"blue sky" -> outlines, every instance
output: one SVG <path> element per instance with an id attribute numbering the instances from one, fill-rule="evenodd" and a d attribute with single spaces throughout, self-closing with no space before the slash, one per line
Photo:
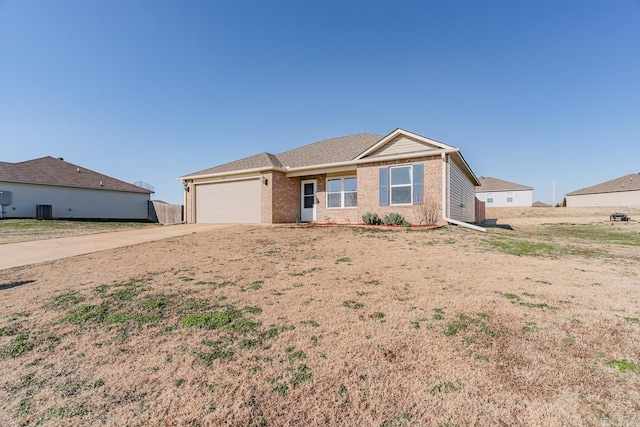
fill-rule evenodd
<path id="1" fill-rule="evenodd" d="M 386 135 L 398 127 L 459 147 L 477 176 L 490 176 L 534 187 L 534 199 L 552 203 L 552 180 L 556 180 L 556 203 L 568 192 L 640 171 L 640 0 L 546 0 L 524 1 L 503 0 L 417 1 L 293 1 L 31 0 L 0 0 L 0 161 L 17 162 L 50 155 L 128 182 L 144 181 L 156 188 L 154 198 L 182 204 L 182 188 L 176 177 L 264 151 L 276 153 L 328 138 L 367 132 Z"/>

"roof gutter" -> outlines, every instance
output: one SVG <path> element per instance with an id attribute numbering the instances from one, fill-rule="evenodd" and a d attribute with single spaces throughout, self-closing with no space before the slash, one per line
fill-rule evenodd
<path id="1" fill-rule="evenodd" d="M 441 155 L 442 159 L 442 214 L 443 220 L 449 223 L 468 228 L 472 229 L 477 231 L 486 232 L 486 228 L 480 227 L 475 225 L 460 221 L 452 219 L 447 216 L 447 175 L 447 167 L 448 160 L 447 153 L 443 152 Z"/>

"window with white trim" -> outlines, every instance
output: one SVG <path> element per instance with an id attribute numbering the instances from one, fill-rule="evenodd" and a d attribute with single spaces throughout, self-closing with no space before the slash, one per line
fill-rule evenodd
<path id="1" fill-rule="evenodd" d="M 506 202 L 508 203 L 512 203 L 514 200 L 514 195 L 513 191 L 508 191 L 506 197 Z"/>
<path id="2" fill-rule="evenodd" d="M 327 208 L 346 208 L 357 207 L 357 181 L 356 177 L 345 177 L 343 178 L 335 178 L 327 179 L 327 186 L 326 190 L 327 198 Z"/>
<path id="3" fill-rule="evenodd" d="M 390 181 L 391 205 L 403 205 L 412 204 L 412 189 L 413 179 L 412 168 L 411 164 L 406 166 L 390 167 Z"/>
<path id="4" fill-rule="evenodd" d="M 494 201 L 494 193 L 492 192 L 488 193 L 487 192 L 487 196 L 486 203 L 488 204 L 492 204 Z"/>

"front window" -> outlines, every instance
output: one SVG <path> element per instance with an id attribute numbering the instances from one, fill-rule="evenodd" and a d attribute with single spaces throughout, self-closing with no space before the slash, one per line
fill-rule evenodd
<path id="1" fill-rule="evenodd" d="M 507 203 L 511 203 L 513 202 L 514 194 L 513 192 L 507 192 L 507 197 L 506 199 Z"/>
<path id="2" fill-rule="evenodd" d="M 412 204 L 412 166 L 401 166 L 399 167 L 391 167 L 390 170 L 391 205 L 399 205 Z"/>
<path id="3" fill-rule="evenodd" d="M 357 207 L 357 181 L 355 177 L 346 177 L 344 178 L 333 178 L 327 180 L 327 208 L 342 208 Z"/>
<path id="4" fill-rule="evenodd" d="M 487 193 L 487 196 L 486 203 L 490 204 L 494 202 L 494 194 L 492 193 Z"/>

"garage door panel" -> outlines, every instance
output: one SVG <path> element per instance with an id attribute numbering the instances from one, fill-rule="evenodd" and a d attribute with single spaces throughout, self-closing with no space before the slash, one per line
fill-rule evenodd
<path id="1" fill-rule="evenodd" d="M 196 222 L 201 223 L 261 223 L 261 204 L 260 183 L 258 179 L 240 181 L 196 185 Z"/>

